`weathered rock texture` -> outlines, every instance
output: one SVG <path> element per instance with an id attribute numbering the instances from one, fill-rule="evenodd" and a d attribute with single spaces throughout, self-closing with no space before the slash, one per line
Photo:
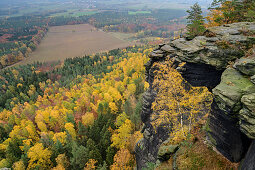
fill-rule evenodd
<path id="1" fill-rule="evenodd" d="M 143 107 L 141 115 L 144 126 L 143 132 L 144 138 L 136 145 L 136 156 L 138 169 L 145 167 L 148 162 L 156 162 L 157 158 L 157 153 L 161 144 L 167 139 L 168 130 L 158 127 L 156 134 L 152 127 L 150 121 L 150 116 L 152 112 L 151 105 L 158 94 L 152 86 L 154 79 L 154 72 L 156 68 L 152 67 L 154 62 L 164 62 L 166 56 L 169 56 L 175 60 L 176 68 L 189 83 L 194 86 L 206 86 L 214 95 L 214 100 L 208 122 L 208 139 L 213 146 L 228 159 L 233 162 L 240 162 L 245 156 L 245 160 L 242 165 L 242 169 L 249 169 L 254 166 L 254 156 L 250 153 L 255 153 L 255 149 L 254 144 L 249 148 L 251 141 L 255 139 L 255 54 L 245 58 L 245 52 L 255 44 L 255 23 L 236 23 L 217 27 L 210 28 L 201 36 L 197 37 L 190 41 L 183 38 L 172 41 L 169 45 L 161 45 L 149 55 L 150 61 L 145 65 L 146 69 L 146 79 L 150 85 L 149 89 L 144 95 Z M 177 66 L 181 62 L 186 62 L 185 66 L 181 68 Z"/>
<path id="2" fill-rule="evenodd" d="M 255 168 L 255 153 L 254 155 L 255 151 L 254 153 L 255 149 L 255 142 L 254 140 L 250 147 L 247 153 L 243 162 L 241 163 L 240 170 L 254 170 Z"/>

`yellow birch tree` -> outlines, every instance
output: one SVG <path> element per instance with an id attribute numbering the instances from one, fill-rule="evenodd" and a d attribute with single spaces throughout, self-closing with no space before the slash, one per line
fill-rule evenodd
<path id="1" fill-rule="evenodd" d="M 212 100 L 212 96 L 206 87 L 193 87 L 188 84 L 182 77 L 177 70 L 172 67 L 173 63 L 171 59 L 167 59 L 165 63 L 156 63 L 154 66 L 158 68 L 155 72 L 155 79 L 153 84 L 154 88 L 158 91 L 157 97 L 152 105 L 153 110 L 154 112 L 152 116 L 152 123 L 155 128 L 161 125 L 166 127 L 171 128 L 171 135 L 173 138 L 173 140 L 179 140 L 180 138 L 184 139 L 190 131 L 192 126 L 200 119 L 202 115 L 206 115 L 203 113 L 209 111 Z"/>

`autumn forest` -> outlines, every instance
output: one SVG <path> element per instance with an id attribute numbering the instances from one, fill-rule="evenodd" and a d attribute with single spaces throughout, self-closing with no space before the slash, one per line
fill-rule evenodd
<path id="1" fill-rule="evenodd" d="M 168 55 L 174 50 L 181 49 L 169 47 L 163 50 L 164 45 L 178 39 L 193 40 L 198 36 L 204 36 L 208 28 L 239 22 L 255 22 L 254 13 L 255 5 L 253 1 L 246 0 L 242 2 L 217 0 L 201 6 L 193 1 L 185 2 L 165 2 L 160 6 L 152 0 L 145 5 L 143 1 L 139 2 L 121 2 L 113 0 L 103 2 L 89 1 L 83 1 L 71 2 L 67 0 L 57 1 L 34 2 L 27 0 L 22 4 L 15 0 L 11 2 L 1 2 L 4 7 L 0 7 L 0 168 L 8 168 L 16 170 L 32 169 L 45 170 L 83 169 L 88 170 L 130 170 L 137 167 L 137 160 L 135 148 L 148 146 L 139 145 L 139 141 L 147 140 L 152 143 L 164 143 L 160 140 L 154 141 L 146 130 L 149 125 L 153 131 L 153 135 L 157 136 L 160 128 L 168 130 L 168 137 L 167 144 L 180 148 L 181 152 L 179 156 L 168 154 L 169 163 L 162 163 L 158 165 L 156 161 L 147 161 L 145 169 L 174 169 L 175 164 L 179 165 L 180 169 L 202 169 L 208 167 L 221 167 L 217 169 L 237 168 L 236 164 L 230 162 L 217 153 L 204 141 L 207 125 L 206 121 L 214 100 L 211 89 L 202 86 L 194 87 L 180 75 L 185 68 L 186 63 Z M 103 33 L 108 36 L 128 45 L 110 50 L 78 56 L 42 62 L 36 61 L 32 64 L 22 63 L 31 57 L 41 47 L 42 43 L 49 34 L 49 29 L 53 27 L 57 30 L 61 26 L 69 32 L 71 37 L 76 31 L 64 26 L 89 24 L 91 29 L 85 30 L 87 34 Z M 147 107 L 151 115 L 145 122 L 142 113 Z M 200 46 L 207 45 L 201 40 L 197 40 Z M 229 42 L 216 42 L 221 45 L 229 45 Z M 226 68 L 233 68 L 232 60 Z M 54 41 L 65 47 L 65 42 L 60 42 Z M 95 43 L 96 48 L 104 48 Z M 203 161 L 207 155 L 209 161 Z M 168 51 L 167 55 L 161 53 Z M 215 161 L 215 166 L 210 166 Z"/>

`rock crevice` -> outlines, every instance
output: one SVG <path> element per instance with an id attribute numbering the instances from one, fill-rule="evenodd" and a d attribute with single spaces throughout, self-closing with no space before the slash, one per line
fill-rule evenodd
<path id="1" fill-rule="evenodd" d="M 233 162 L 240 162 L 243 158 L 247 159 L 247 152 L 251 142 L 255 137 L 255 55 L 245 56 L 245 51 L 251 48 L 255 43 L 255 23 L 249 23 L 243 22 L 210 28 L 201 36 L 197 37 L 192 40 L 187 40 L 183 38 L 172 41 L 169 45 L 162 44 L 149 55 L 150 60 L 146 65 L 146 80 L 150 85 L 149 89 L 144 93 L 143 107 L 141 115 L 144 126 L 143 132 L 144 138 L 136 145 L 136 156 L 138 169 L 142 169 L 149 162 L 155 163 L 157 159 L 157 153 L 161 144 L 168 138 L 168 130 L 163 128 L 158 127 L 156 133 L 153 129 L 150 122 L 150 117 L 153 111 L 151 106 L 157 95 L 156 89 L 153 89 L 154 74 L 155 68 L 152 63 L 159 62 L 164 62 L 167 55 L 173 58 L 176 68 L 187 81 L 193 86 L 206 86 L 214 95 L 214 99 L 208 121 L 208 139 L 213 146 L 228 159 Z M 180 62 L 186 62 L 182 68 L 178 67 Z M 252 160 L 248 160 L 242 165 L 249 167 L 247 164 Z M 254 147 L 250 146 L 248 156 L 252 149 L 255 153 Z"/>

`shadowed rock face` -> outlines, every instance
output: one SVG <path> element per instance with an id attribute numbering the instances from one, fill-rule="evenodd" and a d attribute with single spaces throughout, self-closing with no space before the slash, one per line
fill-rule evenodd
<path id="1" fill-rule="evenodd" d="M 255 168 L 255 153 L 254 155 L 255 151 L 255 142 L 254 140 L 250 147 L 247 153 L 243 162 L 241 163 L 240 170 L 254 170 Z"/>
<path id="2" fill-rule="evenodd" d="M 157 95 L 157 93 L 153 87 L 152 87 L 154 79 L 154 72 L 157 68 L 153 67 L 153 63 L 158 62 L 162 62 L 167 54 L 162 51 L 161 50 L 163 58 L 162 56 L 160 59 L 156 53 L 153 53 L 157 55 L 157 57 L 155 58 L 150 59 L 145 65 L 146 69 L 146 80 L 149 84 L 150 85 L 146 92 L 143 95 L 143 103 L 141 115 L 141 119 L 144 124 L 144 126 L 142 130 L 143 135 L 143 139 L 140 140 L 136 145 L 135 151 L 136 153 L 137 168 L 140 169 L 147 167 L 147 163 L 155 163 L 157 160 L 157 156 L 160 145 L 168 138 L 168 129 L 162 128 L 163 127 L 158 127 L 155 132 L 154 128 L 152 127 L 150 117 L 153 111 L 151 107 Z"/>
<path id="3" fill-rule="evenodd" d="M 145 92 L 144 96 L 143 107 L 141 115 L 144 126 L 143 130 L 144 138 L 137 143 L 136 150 L 136 157 L 138 169 L 142 169 L 149 162 L 155 163 L 157 159 L 157 153 L 160 146 L 168 137 L 168 130 L 159 127 L 156 134 L 152 128 L 150 117 L 153 111 L 150 107 L 158 94 L 152 86 L 154 79 L 154 70 L 153 63 L 158 62 L 164 62 L 167 55 L 173 58 L 176 69 L 180 72 L 184 79 L 188 81 L 193 86 L 206 86 L 215 96 L 208 122 L 208 139 L 213 146 L 228 159 L 233 162 L 238 162 L 246 156 L 242 168 L 255 166 L 251 162 L 251 159 L 255 162 L 254 157 L 247 156 L 246 154 L 252 140 L 255 139 L 255 73 L 254 66 L 255 56 L 248 57 L 244 57 L 244 47 L 248 49 L 255 43 L 255 38 L 250 34 L 255 34 L 255 23 L 235 23 L 211 28 L 206 31 L 204 36 L 200 36 L 189 41 L 184 38 L 178 39 L 173 41 L 168 45 L 163 44 L 149 55 L 150 61 L 145 65 L 146 69 L 146 80 L 150 85 L 149 89 Z M 187 63 L 182 67 L 177 66 L 182 62 Z M 250 147 L 249 152 L 255 151 L 255 147 Z M 231 68 L 226 68 L 230 64 L 234 66 Z"/>
<path id="4" fill-rule="evenodd" d="M 210 115 L 209 116 L 209 124 L 208 122 L 209 129 L 207 132 L 207 136 L 209 140 L 210 143 L 215 146 L 218 151 L 229 160 L 232 162 L 238 162 L 242 159 L 246 152 L 250 144 L 251 140 L 246 137 L 240 130 L 238 124 L 238 119 L 231 116 L 231 109 L 227 109 L 227 111 L 220 110 L 216 102 L 214 101 L 212 104 L 212 110 Z"/>
<path id="5" fill-rule="evenodd" d="M 184 67 L 184 69 L 181 73 L 183 78 L 189 82 L 192 86 L 197 86 L 195 87 L 202 86 L 207 86 L 210 91 L 217 86 L 220 82 L 223 71 L 222 70 L 218 70 L 214 67 L 210 65 L 205 64 L 187 63 L 186 63 Z"/>

